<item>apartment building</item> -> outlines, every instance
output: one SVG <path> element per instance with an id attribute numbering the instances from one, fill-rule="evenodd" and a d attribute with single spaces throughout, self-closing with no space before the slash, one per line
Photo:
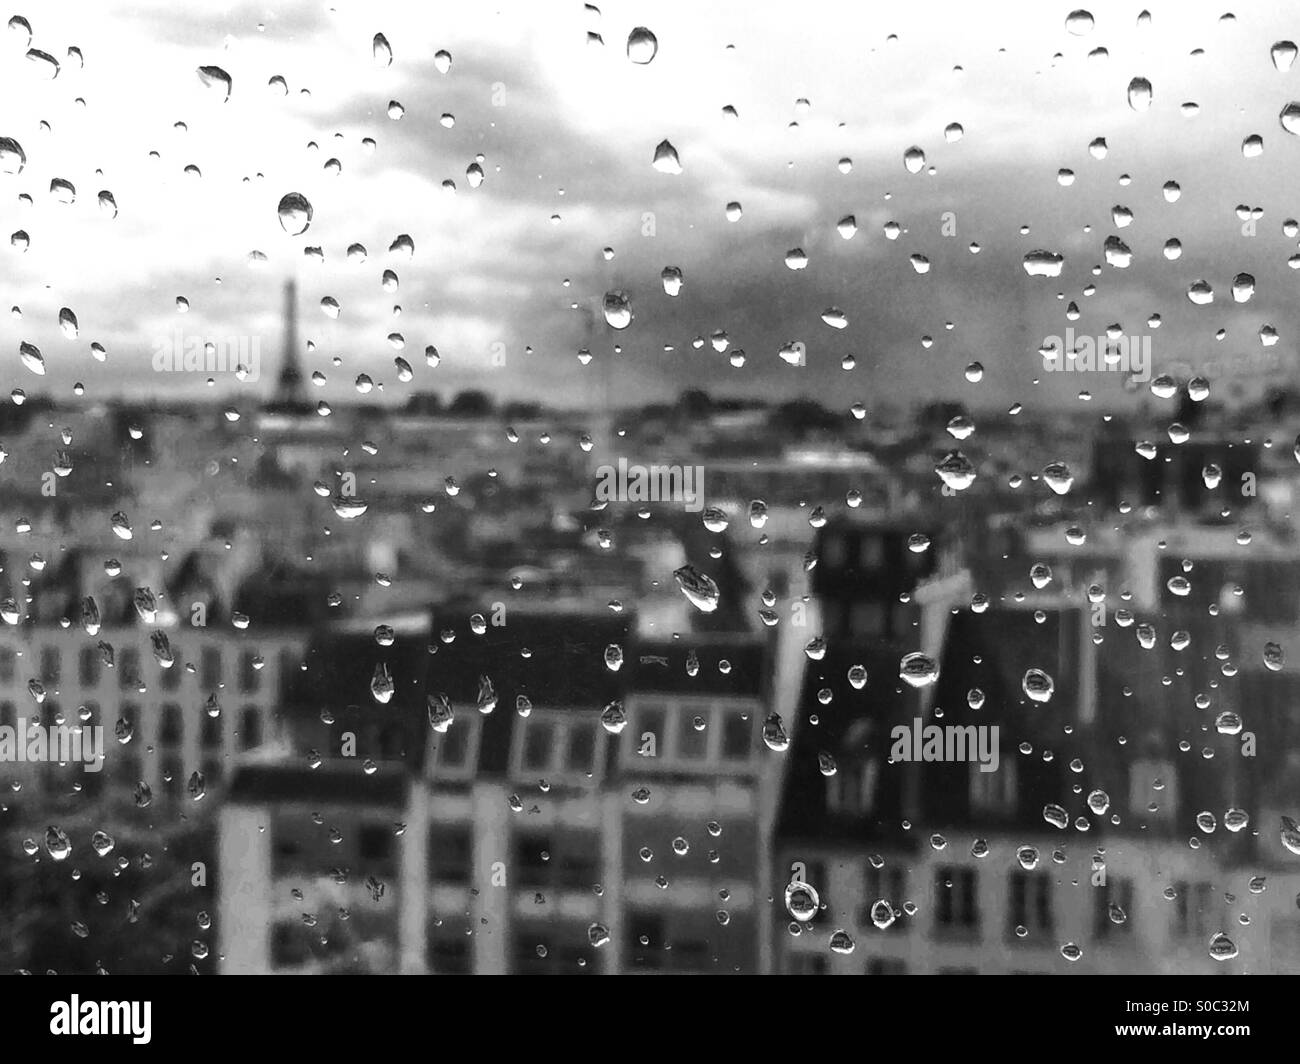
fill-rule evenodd
<path id="1" fill-rule="evenodd" d="M 1296 873 L 1279 836 L 1280 817 L 1300 799 L 1291 680 L 1260 641 L 1278 618 L 1250 637 L 1250 602 L 1259 601 L 1262 618 L 1285 602 L 1298 573 L 1264 538 L 1259 555 L 1237 555 L 1223 570 L 1226 536 L 1189 519 L 1173 528 L 1116 539 L 1112 566 L 1090 559 L 1077 575 L 1039 551 L 1019 554 L 1021 577 L 988 589 L 989 602 L 956 606 L 946 627 L 927 706 L 897 680 L 897 659 L 882 661 L 860 691 L 847 678 L 867 651 L 830 644 L 822 660 L 809 662 L 803 705 L 821 696 L 820 722 L 797 739 L 777 833 L 776 869 L 817 889 L 820 907 L 806 923 L 780 913 L 775 932 L 781 970 L 829 974 L 1288 971 L 1300 963 Z M 914 714 L 932 726 L 997 737 L 997 769 L 989 772 L 973 757 L 910 761 L 895 756 L 894 728 Z M 889 618 L 891 591 L 833 580 L 851 600 L 828 615 Z M 1029 578 L 1030 563 L 1049 561 L 1056 582 Z M 831 949 L 831 936 L 842 929 L 856 943 L 852 952 Z M 1262 598 L 1248 591 L 1258 579 L 1279 590 Z M 834 759 L 834 774 L 818 770 L 822 753 Z M 1221 604 L 1240 597 L 1245 600 L 1231 613 Z"/>
<path id="2" fill-rule="evenodd" d="M 373 626 L 357 622 L 320 632 L 306 652 L 307 668 L 284 705 L 293 751 L 285 761 L 240 767 L 220 814 L 222 970 L 470 972 L 759 971 L 770 965 L 762 941 L 771 801 L 761 797 L 772 755 L 760 739 L 771 679 L 770 640 L 764 633 L 682 632 L 655 640 L 637 636 L 634 613 L 611 610 L 604 602 L 570 598 L 510 609 L 501 625 L 456 603 L 404 621 L 377 643 Z M 430 706 L 453 709 L 445 731 L 430 727 Z M 375 699 L 376 675 L 392 680 L 388 701 Z"/>

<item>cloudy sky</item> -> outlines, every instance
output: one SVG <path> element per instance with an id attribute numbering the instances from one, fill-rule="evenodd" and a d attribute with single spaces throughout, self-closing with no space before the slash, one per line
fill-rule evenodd
<path id="1" fill-rule="evenodd" d="M 182 339 L 258 338 L 263 381 L 220 389 L 266 390 L 279 356 L 283 281 L 297 278 L 304 365 L 327 376 L 318 397 L 346 402 L 364 372 L 397 401 L 414 389 L 484 388 L 496 394 L 584 404 L 663 397 L 693 385 L 719 394 L 812 395 L 837 407 L 950 395 L 982 408 L 1076 406 L 1085 390 L 1099 409 L 1127 403 L 1117 374 L 1044 374 L 1036 350 L 1047 335 L 1097 335 L 1111 325 L 1151 337 L 1156 359 L 1220 367 L 1217 394 L 1257 390 L 1269 365 L 1294 363 L 1296 244 L 1282 226 L 1295 213 L 1300 143 L 1278 121 L 1283 106 L 1300 96 L 1300 69 L 1277 70 L 1269 47 L 1300 32 L 1278 3 L 1240 5 L 1152 2 L 1145 26 L 1136 3 L 1094 3 L 1089 33 L 1068 31 L 1069 4 L 1027 3 L 632 2 L 384 3 L 219 4 L 102 0 L 16 9 L 33 27 L 0 32 L 0 135 L 20 142 L 28 160 L 19 174 L 0 173 L 2 232 L 27 232 L 26 251 L 2 244 L 4 297 L 21 312 L 2 319 L 7 386 L 66 395 L 82 380 L 89 396 L 203 391 L 204 375 L 153 372 L 156 346 Z M 293 191 L 313 204 L 311 227 L 295 237 L 281 227 L 276 204 Z M 633 323 L 615 332 L 600 314 L 608 290 L 631 295 Z M 627 36 L 640 25 L 657 35 L 659 52 L 648 65 L 629 60 Z M 1027 276 L 1021 260 L 1036 248 L 1064 256 L 1059 277 Z M 1106 265 L 1102 244 L 1116 234 L 1133 250 L 1127 270 Z M 676 147 L 682 172 L 661 173 L 651 163 L 661 140 Z M 39 346 L 48 372 L 36 377 L 18 358 L 20 341 Z M 401 333 L 415 379 L 399 382 L 391 334 Z M 1130 107 L 1127 88 L 1139 76 L 1154 87 L 1149 109 Z M 232 92 L 202 83 L 196 68 L 218 65 L 232 77 Z M 790 340 L 807 344 L 807 366 L 789 366 L 777 353 Z M 666 295 L 659 274 L 670 265 L 683 271 L 681 294 Z M 1185 292 L 1198 279 L 1211 284 L 1214 302 L 1196 306 Z M 1254 275 L 1254 297 L 1234 303 L 1232 278 Z M 1244 232 L 1237 205 L 1263 208 L 1254 235 Z M 61 306 L 80 320 L 76 339 L 59 331 Z M 49 191 L 54 177 L 76 186 L 71 205 Z M 375 33 L 391 42 L 391 65 L 374 58 Z M 388 251 L 399 233 L 415 242 L 411 258 Z M 910 146 L 926 153 L 919 173 L 903 165 Z M 484 181 L 473 188 L 466 170 L 481 155 Z M 1257 133 L 1264 151 L 1248 158 L 1241 143 Z M 110 190 L 119 210 L 110 218 L 96 200 Z M 792 248 L 807 253 L 805 270 L 785 265 Z M 846 241 L 836 224 L 852 214 L 858 230 Z M 729 347 L 693 344 L 722 329 Z M 1267 324 L 1281 335 L 1268 349 L 1257 334 Z M 972 360 L 986 367 L 979 384 L 964 375 Z M 1171 237 L 1184 249 L 1172 262 L 1161 251 Z M 399 275 L 396 293 L 380 285 L 386 268 Z M 840 329 L 822 321 L 832 307 L 848 322 Z M 57 77 L 28 48 L 58 59 Z M 320 310 L 326 296 L 342 308 L 336 320 Z M 1131 210 L 1131 225 L 1117 227 L 1114 207 Z M 1101 160 L 1088 147 L 1101 136 L 1109 149 Z"/>

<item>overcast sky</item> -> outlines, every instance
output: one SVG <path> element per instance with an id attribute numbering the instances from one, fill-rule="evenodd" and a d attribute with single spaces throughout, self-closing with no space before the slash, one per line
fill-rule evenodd
<path id="1" fill-rule="evenodd" d="M 813 395 L 835 406 L 951 395 L 978 407 L 1077 405 L 1086 389 L 1099 413 L 1125 403 L 1117 375 L 1044 374 L 1035 350 L 1048 334 L 1098 334 L 1111 324 L 1152 336 L 1156 359 L 1214 360 L 1262 369 L 1271 354 L 1293 364 L 1297 243 L 1281 231 L 1296 202 L 1300 141 L 1283 130 L 1278 112 L 1300 93 L 1300 70 L 1276 70 L 1269 46 L 1300 35 L 1300 23 L 1264 3 L 1243 4 L 1224 22 L 1225 3 L 1151 2 L 1149 26 L 1138 26 L 1139 3 L 1095 3 L 1090 33 L 1067 31 L 1068 4 L 680 2 L 456 4 L 382 3 L 219 4 L 102 0 L 21 9 L 34 31 L 0 33 L 0 135 L 19 140 L 28 158 L 21 174 L 0 174 L 3 232 L 27 231 L 28 250 L 2 245 L 4 297 L 22 313 L 2 318 L 7 386 L 67 396 L 79 379 L 90 396 L 203 389 L 203 376 L 152 372 L 153 348 L 166 337 L 259 337 L 263 381 L 221 388 L 266 390 L 280 353 L 282 282 L 297 277 L 304 366 L 329 378 L 313 395 L 344 402 L 368 372 L 391 400 L 417 388 L 592 402 L 658 398 L 692 385 L 720 394 Z M 294 191 L 313 204 L 311 227 L 291 237 L 277 219 L 277 203 Z M 633 324 L 616 333 L 600 317 L 601 296 L 613 288 L 631 294 Z M 1039 247 L 1065 256 L 1059 277 L 1028 277 L 1021 259 Z M 656 33 L 659 53 L 645 66 L 628 60 L 627 36 L 637 25 Z M 1104 265 L 1103 242 L 1119 234 L 1134 251 L 1128 270 Z M 415 379 L 399 383 L 388 334 L 402 333 Z M 663 139 L 678 149 L 681 174 L 660 173 L 651 163 Z M 213 64 L 232 75 L 232 93 L 204 86 L 195 69 Z M 1138 76 L 1154 86 L 1149 110 L 1130 108 L 1126 87 Z M 1242 271 L 1257 278 L 1254 298 L 1235 305 L 1230 281 Z M 807 367 L 788 366 L 777 351 L 793 339 L 807 344 Z M 21 340 L 45 353 L 44 379 L 21 365 Z M 1243 235 L 1236 205 L 1264 208 L 1255 237 Z M 1199 278 L 1213 285 L 1214 303 L 1198 307 L 1184 293 Z M 685 285 L 670 299 L 659 281 L 664 266 L 680 267 Z M 725 354 L 690 342 L 721 328 L 731 341 Z M 76 340 L 59 332 L 58 310 L 68 306 L 80 320 Z M 30 46 L 59 59 L 58 77 L 24 54 Z M 925 150 L 926 168 L 908 173 L 903 155 L 913 144 Z M 76 185 L 71 206 L 50 194 L 52 177 Z M 371 54 L 376 32 L 391 42 L 391 66 Z M 472 189 L 465 171 L 481 152 L 486 180 Z M 112 191 L 119 213 L 107 218 L 96 202 L 100 189 Z M 411 259 L 388 252 L 399 233 L 415 241 Z M 1160 250 L 1171 236 L 1183 241 L 1182 258 L 1168 262 Z M 1264 152 L 1247 159 L 1241 141 L 1261 134 Z M 851 213 L 859 231 L 844 241 L 835 224 Z M 1267 323 L 1282 337 L 1266 350 L 1256 334 Z M 805 250 L 807 269 L 787 269 L 787 251 Z M 1131 208 L 1132 225 L 1116 228 L 1113 206 Z M 972 359 L 987 369 L 978 385 L 963 375 Z M 832 306 L 848 319 L 842 330 L 821 320 Z M 399 292 L 380 287 L 385 268 L 399 274 Z M 336 321 L 319 309 L 326 295 L 342 306 Z M 1109 144 L 1104 160 L 1088 152 L 1097 136 Z M 1161 194 L 1167 180 L 1182 186 L 1176 203 Z M 108 349 L 104 365 L 90 357 L 92 340 Z M 307 245 L 323 248 L 323 265 L 303 257 Z M 428 344 L 443 356 L 437 369 L 424 363 Z M 350 244 L 365 246 L 365 262 L 348 261 Z M 1064 320 L 1070 299 L 1082 308 L 1078 322 Z M 287 97 L 267 84 L 282 75 Z"/>

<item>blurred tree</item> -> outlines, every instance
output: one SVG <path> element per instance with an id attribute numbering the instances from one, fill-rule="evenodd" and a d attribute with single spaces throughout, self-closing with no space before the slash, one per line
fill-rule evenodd
<path id="1" fill-rule="evenodd" d="M 494 408 L 492 400 L 485 392 L 474 390 L 469 390 L 458 393 L 454 398 L 448 409 L 448 413 L 455 416 L 468 417 L 484 417 L 492 414 Z"/>
<path id="2" fill-rule="evenodd" d="M 707 415 L 712 408 L 713 404 L 709 395 L 704 391 L 697 389 L 687 389 L 680 394 L 677 404 L 678 408 L 689 418 L 701 417 Z"/>
<path id="3" fill-rule="evenodd" d="M 74 844 L 71 856 L 56 863 L 42 846 L 34 856 L 27 855 L 22 844 L 27 837 L 41 843 L 46 825 L 13 824 L 0 831 L 0 894 L 7 917 L 7 934 L 0 936 L 0 970 L 93 974 L 101 967 L 111 974 L 176 974 L 215 971 L 214 931 L 200 928 L 199 913 L 213 911 L 215 899 L 215 832 L 211 820 L 185 820 L 162 827 L 142 809 L 109 814 L 102 810 L 82 812 L 58 822 Z M 100 857 L 89 841 L 98 829 L 114 838 L 113 850 Z M 203 862 L 207 884 L 194 887 L 193 862 Z M 196 941 L 208 949 L 205 958 L 193 955 Z"/>

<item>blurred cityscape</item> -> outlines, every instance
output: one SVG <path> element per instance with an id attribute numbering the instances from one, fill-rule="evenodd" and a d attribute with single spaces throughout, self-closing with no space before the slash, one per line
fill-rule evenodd
<path id="1" fill-rule="evenodd" d="M 316 406 L 296 354 L 291 293 L 284 351 L 254 402 L 66 403 L 34 396 L 0 410 L 6 519 L 0 530 L 0 728 L 19 729 L 0 770 L 0 965 L 9 970 L 240 973 L 1154 973 L 1300 971 L 1300 837 L 1280 826 L 1300 804 L 1300 694 L 1290 662 L 1300 657 L 1300 551 L 1292 517 L 1300 470 L 1289 436 L 1300 394 L 1278 386 L 1259 404 L 1226 409 L 1193 383 L 1157 377 L 1137 414 L 973 415 L 951 403 L 835 412 L 810 401 L 731 400 L 687 390 L 675 404 L 563 408 L 496 402 L 483 393 L 414 394 L 405 405 Z M 104 733 L 102 772 L 75 760 L 19 760 L 27 728 Z M 638 490 L 628 470 L 697 470 L 698 499 Z M 949 746 L 897 756 L 895 734 L 941 727 Z M 996 746 L 982 762 L 951 748 L 952 737 Z M 1050 467 L 1024 468 L 1024 455 L 1051 454 Z"/>

